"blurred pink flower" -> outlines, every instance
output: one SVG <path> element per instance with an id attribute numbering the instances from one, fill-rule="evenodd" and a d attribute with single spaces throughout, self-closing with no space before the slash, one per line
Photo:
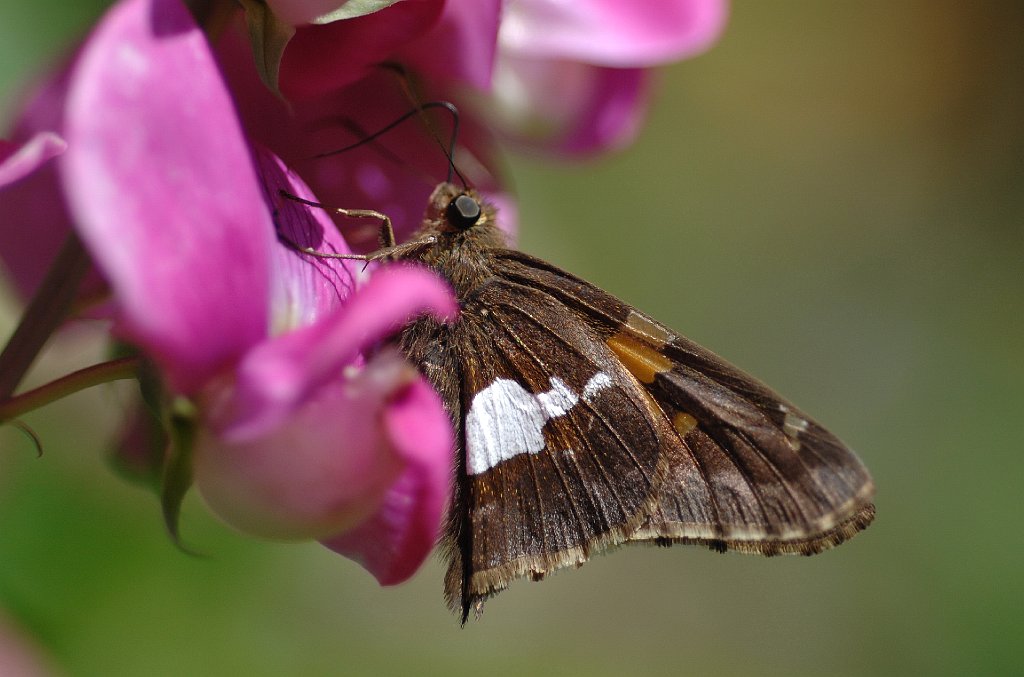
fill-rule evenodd
<path id="1" fill-rule="evenodd" d="M 499 49 L 490 101 L 485 101 L 487 113 L 496 119 L 503 135 L 535 148 L 569 154 L 585 154 L 623 147 L 632 142 L 646 114 L 650 85 L 651 67 L 698 55 L 716 42 L 724 27 L 728 9 L 727 0 L 666 0 L 659 2 L 632 2 L 628 0 L 588 0 L 577 2 L 554 0 L 519 0 L 507 4 L 498 38 Z"/>
<path id="2" fill-rule="evenodd" d="M 407 65 L 413 78 L 424 76 L 426 99 L 459 99 L 438 84 L 452 82 L 452 75 L 489 79 L 491 56 L 480 62 L 481 51 L 494 50 L 501 3 L 485 0 L 465 9 L 465 29 L 442 37 L 436 30 L 451 0 L 403 0 L 376 13 L 323 25 L 300 26 L 285 51 L 281 69 L 281 89 L 289 102 L 281 102 L 262 84 L 254 68 L 248 39 L 241 21 L 218 41 L 217 51 L 248 135 L 270 148 L 303 176 L 320 198 L 327 203 L 355 207 L 370 207 L 390 215 L 400 242 L 421 226 L 422 212 L 435 185 L 447 176 L 449 162 L 431 133 L 414 120 L 391 131 L 376 142 L 331 158 L 314 158 L 318 154 L 347 146 L 390 123 L 414 107 L 401 76 L 380 66 L 386 62 Z M 489 196 L 505 200 L 495 143 L 481 120 L 463 114 L 456 161 L 477 188 Z M 348 243 L 359 252 L 376 248 L 376 233 L 366 230 L 352 233 Z M 431 113 L 436 134 L 447 144 L 453 120 Z M 429 54 L 443 79 L 434 81 L 434 73 L 420 70 Z M 504 214 L 499 224 L 512 233 L 515 221 Z"/>
<path id="3" fill-rule="evenodd" d="M 324 203 L 355 208 L 372 208 L 390 215 L 400 242 L 419 227 L 423 208 L 435 184 L 447 175 L 447 161 L 431 134 L 411 122 L 375 142 L 330 159 L 313 156 L 344 147 L 391 122 L 414 105 L 396 74 L 380 67 L 384 62 L 404 65 L 421 90 L 420 99 L 455 101 L 463 111 L 456 161 L 478 189 L 505 206 L 498 223 L 513 236 L 517 229 L 514 200 L 505 192 L 498 140 L 565 155 L 584 155 L 622 147 L 633 139 L 646 113 L 651 75 L 649 67 L 701 53 L 719 37 L 727 15 L 727 0 L 670 0 L 658 3 L 637 3 L 626 0 L 581 0 L 572 4 L 550 0 L 402 0 L 374 13 L 321 25 L 300 25 L 284 53 L 279 84 L 289 103 L 281 102 L 259 81 L 242 18 L 217 41 L 216 52 L 247 134 L 296 169 Z M 40 209 L 29 186 L 19 186 L 0 197 L 0 207 L 41 234 L 59 232 L 66 220 L 59 201 Z M 12 137 L 19 142 L 40 131 L 59 131 L 62 90 L 60 77 L 44 86 L 26 109 Z M 31 289 L 42 272 L 24 239 L 0 232 L 0 239 L 20 289 Z M 304 20 L 326 8 L 388 5 L 387 0 L 352 4 L 323 0 L 270 3 L 282 15 Z M 350 247 L 363 252 L 376 248 L 376 230 L 346 225 Z M 434 114 L 434 130 L 446 143 L 451 122 Z M 53 181 L 44 170 L 34 182 Z"/>
<path id="4" fill-rule="evenodd" d="M 51 153 L 28 152 L 22 151 L 9 158 L 8 180 L 0 183 L 0 214 L 5 222 L 0 231 L 0 250 L 9 279 L 24 298 L 30 297 L 37 288 L 71 227 L 64 200 L 56 197 L 58 184 L 56 163 L 42 160 Z M 58 146 L 53 140 L 61 138 L 63 100 L 66 87 L 64 74 L 60 73 L 37 89 L 4 143 L 10 153 L 14 148 L 27 149 L 31 148 L 56 150 Z M 27 163 L 18 156 L 40 160 Z M 41 144 L 42 138 L 51 140 Z M 15 162 L 21 169 L 14 170 Z"/>
<path id="5" fill-rule="evenodd" d="M 49 132 L 40 132 L 21 145 L 0 139 L 0 189 L 5 187 L 31 174 L 50 159 L 64 152 L 67 146 L 65 141 L 55 133 Z"/>
<path id="6" fill-rule="evenodd" d="M 228 522 L 250 533 L 277 538 L 315 538 L 364 563 L 382 583 L 396 583 L 412 574 L 433 548 L 449 492 L 452 439 L 451 425 L 438 397 L 411 365 L 385 351 L 364 362 L 364 354 L 421 312 L 452 320 L 458 310 L 446 284 L 426 270 L 394 266 L 379 270 L 360 286 L 361 263 L 307 257 L 280 238 L 325 252 L 348 253 L 347 245 L 325 214 L 280 197 L 280 189 L 314 200 L 307 187 L 267 150 L 249 148 L 206 38 L 178 0 L 122 0 L 108 14 L 82 47 L 68 78 L 62 130 L 68 149 L 59 162 L 59 187 L 37 185 L 36 202 L 67 201 L 67 213 L 111 290 L 115 334 L 141 348 L 158 366 L 172 397 L 186 397 L 196 406 L 195 483 L 212 509 Z"/>
<path id="7" fill-rule="evenodd" d="M 217 47 L 246 129 L 301 173 L 321 199 L 333 204 L 369 206 L 390 214 L 400 241 L 416 229 L 432 187 L 446 172 L 446 161 L 430 134 L 412 123 L 394 130 L 375 143 L 329 159 L 313 159 L 317 154 L 348 145 L 393 121 L 413 105 L 395 74 L 379 67 L 384 62 L 402 64 L 419 88 L 419 99 L 454 101 L 463 113 L 456 160 L 475 186 L 496 202 L 511 208 L 503 209 L 498 223 L 513 236 L 517 230 L 513 198 L 505 192 L 499 142 L 570 156 L 586 155 L 623 147 L 633 140 L 646 113 L 651 82 L 650 67 L 697 54 L 711 46 L 723 31 L 728 0 L 675 0 L 643 4 L 626 0 L 581 0 L 571 3 L 548 0 L 403 0 L 378 12 L 350 20 L 299 27 L 283 54 L 279 84 L 289 104 L 279 101 L 261 84 L 252 67 L 248 43 L 241 29 L 226 34 Z M 349 239 L 357 252 L 375 247 L 372 232 Z M 446 140 L 450 121 L 434 116 L 436 130 Z"/>
<path id="8" fill-rule="evenodd" d="M 4 617 L 0 617 L 0 672 L 6 677 L 45 677 L 59 674 L 53 667 L 38 645 L 10 620 Z"/>
<path id="9" fill-rule="evenodd" d="M 429 83 L 431 97 L 467 102 L 502 137 L 538 149 L 570 154 L 593 153 L 624 146 L 633 140 L 646 111 L 651 67 L 693 56 L 706 50 L 720 37 L 727 15 L 727 0 L 668 0 L 651 4 L 626 0 L 515 0 L 405 0 L 377 13 L 349 21 L 300 28 L 287 48 L 281 69 L 281 89 L 292 101 L 309 101 L 366 77 L 376 65 L 386 60 L 402 63 Z"/>
<path id="10" fill-rule="evenodd" d="M 5 217 L 5 227 L 0 229 L 0 243 L 11 281 L 23 296 L 28 297 L 36 288 L 46 272 L 48 264 L 56 255 L 61 242 L 69 227 L 64 212 L 63 201 L 44 202 L 34 215 L 30 204 L 39 193 L 39 185 L 53 186 L 56 171 L 50 160 L 64 152 L 67 143 L 53 131 L 37 131 L 19 135 L 15 141 L 0 140 L 0 213 Z"/>

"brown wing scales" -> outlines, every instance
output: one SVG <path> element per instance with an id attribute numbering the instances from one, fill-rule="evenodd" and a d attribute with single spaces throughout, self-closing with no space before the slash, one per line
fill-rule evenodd
<path id="1" fill-rule="evenodd" d="M 463 375 L 462 424 L 468 431 L 465 452 L 471 458 L 481 454 L 473 448 L 475 407 L 482 407 L 482 397 L 498 384 L 501 399 L 518 405 L 505 421 L 487 414 L 486 426 L 510 429 L 504 447 L 492 450 L 509 454 L 478 473 L 467 469 L 461 477 L 461 522 L 455 527 L 470 555 L 451 558 L 447 587 L 448 600 L 465 611 L 522 576 L 540 577 L 559 568 L 583 564 L 593 552 L 625 541 L 648 518 L 656 500 L 656 491 L 666 471 L 664 445 L 672 430 L 603 342 L 584 322 L 567 322 L 562 304 L 534 290 L 497 282 L 465 305 L 460 322 L 452 327 Z M 513 437 L 537 424 L 537 410 L 547 406 L 541 426 L 542 448 L 512 454 L 523 441 Z"/>
<path id="2" fill-rule="evenodd" d="M 842 542 L 869 524 L 874 516 L 872 480 L 860 460 L 835 437 L 762 384 L 599 289 L 544 262 L 511 250 L 500 250 L 490 259 L 494 275 L 463 301 L 460 322 L 445 327 L 424 318 L 402 333 L 402 349 L 438 388 L 460 434 L 453 502 L 443 545 L 449 561 L 445 587 L 449 605 L 464 617 L 519 576 L 539 578 L 559 568 L 583 564 L 593 552 L 627 542 L 698 543 L 717 549 L 766 554 L 793 553 L 812 554 Z"/>
<path id="3" fill-rule="evenodd" d="M 601 290 L 546 263 L 512 250 L 499 255 L 497 271 L 504 277 L 540 290 L 581 313 L 656 401 L 666 419 L 675 422 L 679 445 L 668 445 L 669 475 L 660 489 L 657 510 L 629 540 L 708 544 L 713 548 L 765 554 L 792 553 L 813 554 L 845 540 L 868 525 L 874 516 L 874 485 L 864 465 L 837 438 L 765 386 L 699 346 L 679 336 Z"/>

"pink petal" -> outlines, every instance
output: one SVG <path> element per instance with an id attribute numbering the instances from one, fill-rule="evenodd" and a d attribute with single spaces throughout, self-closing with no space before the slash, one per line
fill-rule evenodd
<path id="1" fill-rule="evenodd" d="M 503 57 L 499 64 L 499 78 L 502 86 L 495 87 L 495 103 L 499 108 L 500 131 L 516 142 L 539 150 L 574 155 L 593 153 L 626 147 L 635 137 L 646 114 L 649 91 L 649 71 L 645 69 L 596 67 L 577 62 Z"/>
<path id="2" fill-rule="evenodd" d="M 232 105 L 202 32 L 178 0 L 124 0 L 111 10 L 85 45 L 74 73 L 68 101 L 66 135 L 70 147 L 64 158 L 63 175 L 69 201 L 84 241 L 112 286 L 122 311 L 120 330 L 161 362 L 174 388 L 187 393 L 231 363 L 250 346 L 265 337 L 268 329 L 269 255 L 274 233 Z"/>
<path id="3" fill-rule="evenodd" d="M 43 165 L 36 171 L 19 181 L 0 190 L 0 250 L 3 256 L 7 277 L 12 280 L 22 298 L 30 298 L 41 283 L 71 229 L 70 220 L 60 186 L 60 179 L 56 164 L 51 162 Z M 91 287 L 96 290 L 98 286 L 94 282 Z"/>
<path id="4" fill-rule="evenodd" d="M 381 585 L 394 585 L 408 579 L 421 565 L 433 549 L 437 540 L 450 493 L 454 438 L 450 420 L 443 409 L 438 395 L 423 380 L 418 380 L 393 399 L 386 408 L 384 423 L 397 453 L 406 462 L 406 470 L 390 489 L 378 511 L 368 520 L 351 530 L 324 542 L 326 546 L 358 562 L 378 579 Z"/>
<path id="5" fill-rule="evenodd" d="M 67 147 L 66 142 L 58 135 L 52 132 L 40 132 L 24 143 L 20 145 L 6 141 L 0 139 L 0 189 L 29 175 L 50 159 L 64 152 Z"/>
<path id="6" fill-rule="evenodd" d="M 281 246 L 272 248 L 271 333 L 276 334 L 317 322 L 321 317 L 337 311 L 353 291 L 366 266 L 362 261 L 319 258 L 299 252 L 297 247 L 309 248 L 322 253 L 343 254 L 351 252 L 325 210 L 313 208 L 283 196 L 281 190 L 310 201 L 317 201 L 305 183 L 278 158 L 261 146 L 255 149 L 258 174 L 266 202 L 270 205 Z"/>
<path id="7" fill-rule="evenodd" d="M 585 2 L 564 2 L 553 0 L 518 0 L 509 4 L 501 27 L 500 42 L 502 50 L 510 54 L 538 59 L 566 59 L 613 67 L 646 67 L 692 56 L 708 49 L 719 37 L 724 27 L 728 11 L 727 0 L 667 0 L 656 2 L 625 2 L 621 0 L 589 0 Z"/>
<path id="8" fill-rule="evenodd" d="M 323 25 L 300 27 L 288 45 L 281 64 L 280 75 L 281 91 L 291 100 L 307 99 L 336 91 L 366 75 L 369 70 L 392 58 L 398 49 L 430 29 L 437 20 L 444 5 L 444 0 L 404 0 L 381 11 L 357 18 Z"/>
<path id="9" fill-rule="evenodd" d="M 360 353 L 397 331 L 420 314 L 427 313 L 444 320 L 455 319 L 457 304 L 448 285 L 425 268 L 393 264 L 379 269 L 359 291 L 351 297 L 341 310 L 313 325 L 288 333 L 253 349 L 238 366 L 235 393 L 227 409 L 216 414 L 213 423 L 225 439 L 238 440 L 254 437 L 279 424 L 316 391 L 340 377 L 344 367 L 354 361 Z"/>
<path id="10" fill-rule="evenodd" d="M 0 249 L 8 274 L 23 298 L 29 298 L 34 293 L 71 229 L 70 219 L 62 192 L 56 162 L 43 163 L 35 172 L 0 190 Z M 70 69 L 65 65 L 45 77 L 26 97 L 10 137 L 15 144 L 24 143 L 38 134 L 53 130 L 62 134 L 64 109 Z M 94 279 L 89 287 L 92 292 L 98 291 L 99 286 Z"/>
<path id="11" fill-rule="evenodd" d="M 499 26 L 502 20 L 503 4 L 513 8 L 516 3 L 504 3 L 500 0 L 448 0 L 438 22 L 430 31 L 398 50 L 397 59 L 419 74 L 427 76 L 428 80 L 466 84 L 482 91 L 490 90 L 498 42 Z"/>
<path id="12" fill-rule="evenodd" d="M 292 412 L 291 416 L 262 435 L 236 442 L 212 435 L 209 430 L 196 447 L 195 483 L 212 510 L 228 523 L 245 532 L 271 538 L 321 538 L 350 529 L 371 516 L 379 508 L 389 488 L 402 475 L 409 462 L 389 436 L 386 423 L 391 399 L 402 394 L 420 378 L 413 367 L 392 352 L 374 358 L 355 378 L 337 378 Z"/>

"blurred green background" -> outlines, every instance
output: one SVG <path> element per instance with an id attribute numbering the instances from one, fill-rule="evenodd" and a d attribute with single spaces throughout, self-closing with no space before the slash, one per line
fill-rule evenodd
<path id="1" fill-rule="evenodd" d="M 512 675 L 517 674 L 1002 674 L 1020 671 L 1024 657 L 1024 541 L 1021 491 L 1024 463 L 1024 10 L 1022 2 L 736 0 L 725 38 L 708 55 L 665 69 L 651 119 L 638 143 L 626 153 L 583 166 L 514 157 L 511 162 L 521 198 L 522 246 L 605 287 L 772 384 L 859 450 L 879 485 L 877 523 L 851 543 L 814 558 L 763 559 L 684 548 L 623 550 L 537 584 L 521 582 L 489 603 L 483 619 L 461 630 L 441 600 L 441 566 L 432 562 L 407 586 L 382 590 L 359 567 L 314 545 L 267 544 L 237 536 L 215 522 L 194 497 L 185 508 L 186 537 L 206 558 L 183 556 L 165 538 L 154 498 L 110 473 L 103 456 L 128 398 L 115 388 L 77 395 L 27 419 L 44 436 L 47 452 L 40 460 L 16 430 L 0 430 L 0 603 L 58 670 L 73 675 L 336 674 Z M 0 2 L 0 97 L 9 108 L 17 88 L 102 11 L 98 0 L 15 2 Z M 35 379 L 87 363 L 99 354 L 76 336 L 57 342 Z"/>

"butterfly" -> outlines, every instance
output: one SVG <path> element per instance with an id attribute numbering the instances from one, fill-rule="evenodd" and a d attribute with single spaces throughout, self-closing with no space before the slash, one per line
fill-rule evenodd
<path id="1" fill-rule="evenodd" d="M 446 181 L 434 189 L 421 227 L 408 242 L 396 245 L 385 216 L 363 211 L 384 219 L 383 248 L 367 259 L 411 262 L 431 268 L 451 283 L 460 305 L 460 319 L 447 325 L 425 316 L 405 327 L 393 341 L 439 392 L 457 433 L 453 496 L 441 545 L 448 563 L 444 597 L 465 624 L 472 609 L 479 616 L 485 601 L 522 576 L 538 580 L 560 568 L 583 565 L 593 554 L 627 543 L 700 544 L 715 550 L 762 554 L 815 554 L 843 542 L 867 526 L 874 518 L 873 481 L 859 458 L 832 434 L 760 382 L 597 287 L 539 259 L 508 247 L 494 208 L 475 191 Z"/>

